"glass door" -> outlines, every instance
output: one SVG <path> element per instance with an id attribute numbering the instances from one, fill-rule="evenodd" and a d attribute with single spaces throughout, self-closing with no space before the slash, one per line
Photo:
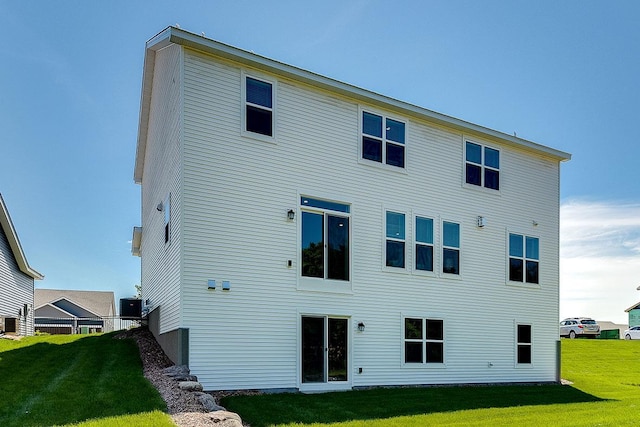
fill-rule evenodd
<path id="1" fill-rule="evenodd" d="M 303 316 L 301 326 L 302 340 L 301 358 L 302 370 L 302 383 L 348 382 L 348 318 L 335 318 L 323 316 Z"/>

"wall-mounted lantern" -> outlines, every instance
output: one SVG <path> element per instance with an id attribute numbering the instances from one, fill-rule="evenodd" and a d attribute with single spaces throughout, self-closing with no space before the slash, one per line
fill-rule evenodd
<path id="1" fill-rule="evenodd" d="M 359 322 L 357 325 L 358 331 L 360 332 L 364 332 L 365 328 L 365 323 L 363 322 Z"/>
<path id="2" fill-rule="evenodd" d="M 287 218 L 289 221 L 293 221 L 295 218 L 295 211 L 293 209 L 289 209 L 287 212 Z"/>

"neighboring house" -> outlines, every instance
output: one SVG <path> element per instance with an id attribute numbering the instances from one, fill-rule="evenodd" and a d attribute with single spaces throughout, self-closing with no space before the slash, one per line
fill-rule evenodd
<path id="1" fill-rule="evenodd" d="M 110 291 L 90 291 L 46 289 L 35 289 L 35 327 L 36 331 L 54 334 L 77 334 L 109 332 L 114 330 L 114 319 L 116 315 L 114 293 Z"/>
<path id="2" fill-rule="evenodd" d="M 626 309 L 625 312 L 628 313 L 628 319 L 629 327 L 631 327 L 640 325 L 640 301 L 632 306 Z"/>
<path id="3" fill-rule="evenodd" d="M 173 362 L 188 364 L 207 390 L 258 389 L 321 391 L 384 385 L 559 382 L 559 166 L 570 154 L 358 88 L 169 26 L 146 44 L 134 181 L 141 185 L 142 226 L 134 228 L 132 252 L 141 256 L 142 292 L 150 328 Z"/>
<path id="4" fill-rule="evenodd" d="M 44 276 L 32 268 L 27 261 L 3 198 L 0 193 L 0 333 L 7 333 L 21 335 L 33 335 L 34 331 L 33 316 L 34 292 L 34 280 L 41 280 Z"/>

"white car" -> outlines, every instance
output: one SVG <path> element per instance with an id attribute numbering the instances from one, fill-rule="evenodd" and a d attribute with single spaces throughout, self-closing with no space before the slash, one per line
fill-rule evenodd
<path id="1" fill-rule="evenodd" d="M 636 339 L 640 339 L 640 326 L 634 326 L 624 331 L 623 335 L 626 340 Z"/>

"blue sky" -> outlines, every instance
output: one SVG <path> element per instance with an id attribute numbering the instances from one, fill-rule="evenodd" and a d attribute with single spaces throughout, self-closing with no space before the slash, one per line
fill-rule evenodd
<path id="1" fill-rule="evenodd" d="M 140 276 L 139 259 L 130 255 L 131 228 L 139 223 L 139 187 L 132 182 L 145 42 L 167 26 L 177 24 L 188 30 L 268 57 L 436 111 L 572 153 L 574 158 L 561 166 L 561 316 L 588 316 L 625 323 L 625 309 L 640 300 L 640 186 L 637 173 L 640 150 L 637 127 L 640 115 L 640 2 L 634 1 L 401 1 L 168 1 L 0 1 L 0 142 L 0 188 L 30 264 L 46 276 L 36 287 L 79 289 L 114 290 L 117 298 L 133 295 Z"/>

